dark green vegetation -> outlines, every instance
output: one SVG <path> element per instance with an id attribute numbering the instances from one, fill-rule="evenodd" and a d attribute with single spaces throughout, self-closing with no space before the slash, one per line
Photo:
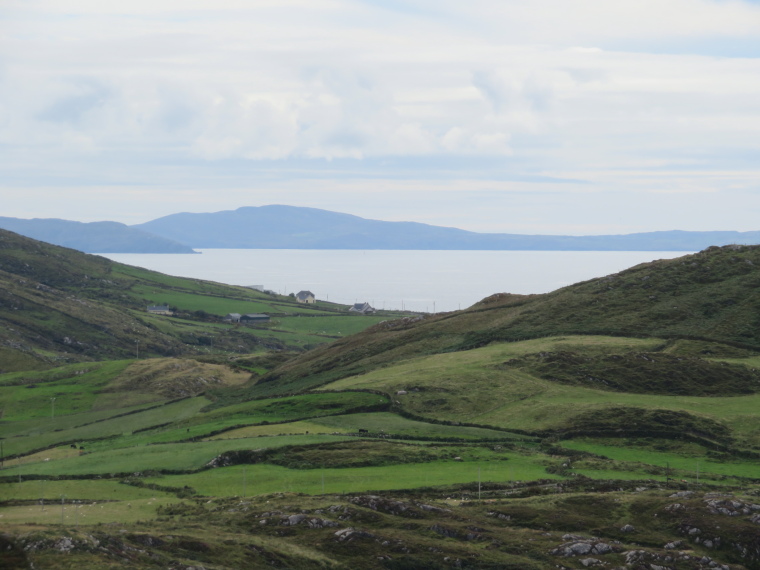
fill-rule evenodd
<path id="1" fill-rule="evenodd" d="M 725 362 L 715 362 L 696 357 L 686 357 L 662 353 L 631 352 L 622 354 L 600 355 L 585 355 L 574 352 L 541 352 L 505 362 L 503 367 L 523 370 L 540 378 L 568 384 L 623 392 L 671 395 L 711 396 L 733 396 L 753 393 L 760 390 L 760 371 L 741 365 L 731 365 Z"/>
<path id="2" fill-rule="evenodd" d="M 246 337 L 314 339 L 314 322 L 348 321 L 321 304 L 281 318 L 270 330 L 223 326 L 215 316 L 230 312 L 230 302 L 288 308 L 287 301 L 217 284 L 182 280 L 110 263 L 108 279 L 121 288 L 81 285 L 81 273 L 56 275 L 59 287 L 88 305 L 121 298 L 110 305 L 177 343 L 177 353 L 137 360 L 78 353 L 79 361 L 53 366 L 71 353 L 13 349 L 14 370 L 0 375 L 1 431 L 4 461 L 0 476 L 0 563 L 7 568 L 134 567 L 415 569 L 426 568 L 528 569 L 601 567 L 635 569 L 760 568 L 760 297 L 760 247 L 725 247 L 674 260 L 657 262 L 539 296 L 496 295 L 463 312 L 391 319 L 311 350 L 247 350 Z M 138 298 L 200 311 L 193 302 L 206 302 L 205 312 L 180 318 L 147 317 L 127 304 Z M 179 325 L 221 331 L 208 346 L 177 340 Z M 88 280 L 105 272 L 105 259 L 82 257 Z M 40 303 L 37 316 L 26 317 L 37 327 L 58 308 Z M 240 349 L 218 349 L 221 336 Z"/>

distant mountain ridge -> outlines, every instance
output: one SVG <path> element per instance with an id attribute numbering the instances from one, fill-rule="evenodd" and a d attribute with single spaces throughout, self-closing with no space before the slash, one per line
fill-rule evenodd
<path id="1" fill-rule="evenodd" d="M 0 217 L 0 228 L 34 239 L 88 253 L 196 253 L 189 247 L 176 241 L 116 222 L 107 221 L 86 223 L 59 219 L 23 219 L 8 217 Z"/>
<path id="2" fill-rule="evenodd" d="M 133 226 L 107 221 L 86 223 L 57 219 L 25 219 L 0 217 L 0 228 L 43 241 L 89 253 L 195 253 L 194 249 L 250 249 L 445 250 L 622 251 L 699 251 L 711 246 L 760 244 L 760 231 L 663 231 L 617 235 L 576 236 L 481 233 L 414 222 L 394 222 L 366 219 L 358 216 L 313 208 L 278 205 L 270 205 L 207 213 L 176 213 Z"/>
<path id="3" fill-rule="evenodd" d="M 413 222 L 390 222 L 366 219 L 353 215 L 312 208 L 270 205 L 209 213 L 178 213 L 156 219 L 133 227 L 197 248 L 266 249 L 377 249 L 400 250 L 483 250 L 652 251 L 697 251 L 713 245 L 741 244 L 746 245 L 760 244 L 760 231 L 743 232 L 727 231 L 662 231 L 621 235 L 573 236 L 478 233 L 455 228 L 435 226 Z"/>

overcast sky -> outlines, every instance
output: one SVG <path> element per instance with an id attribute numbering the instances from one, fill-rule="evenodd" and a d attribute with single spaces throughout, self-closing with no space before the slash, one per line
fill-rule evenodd
<path id="1" fill-rule="evenodd" d="M 270 204 L 318 207 L 383 220 L 408 220 L 489 232 L 572 234 L 626 233 L 655 230 L 760 230 L 760 3 L 746 0 L 141 0 L 1 0 L 0 11 L 0 215 L 25 218 L 54 217 L 83 221 L 112 220 L 135 224 L 181 211 L 207 212 Z"/>

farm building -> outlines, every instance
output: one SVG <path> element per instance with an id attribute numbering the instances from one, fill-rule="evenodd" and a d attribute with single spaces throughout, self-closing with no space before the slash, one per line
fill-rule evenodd
<path id="1" fill-rule="evenodd" d="M 269 322 L 270 320 L 270 316 L 266 314 L 245 314 L 240 317 L 240 322 L 244 323 L 248 323 Z"/>
<path id="2" fill-rule="evenodd" d="M 222 319 L 226 322 L 240 322 L 241 318 L 241 314 L 237 313 L 229 313 Z"/>
<path id="3" fill-rule="evenodd" d="M 173 312 L 168 305 L 154 305 L 147 307 L 147 312 L 152 314 L 163 315 L 173 315 Z"/>
<path id="4" fill-rule="evenodd" d="M 371 314 L 376 311 L 369 303 L 365 302 L 363 303 L 357 303 L 352 306 L 348 311 L 361 314 Z"/>
<path id="5" fill-rule="evenodd" d="M 312 304 L 316 302 L 315 296 L 312 292 L 308 291 L 300 291 L 295 297 L 297 302 L 302 303 L 308 304 Z"/>

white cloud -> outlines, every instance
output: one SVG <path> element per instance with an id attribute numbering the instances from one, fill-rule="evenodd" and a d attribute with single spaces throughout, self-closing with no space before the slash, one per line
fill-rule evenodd
<path id="1" fill-rule="evenodd" d="M 760 137 L 760 5 L 727 0 L 616 0 L 474 0 L 467 2 L 420 0 L 391 4 L 354 0 L 186 0 L 137 0 L 128 4 L 96 1 L 8 0 L 0 8 L 0 143 L 4 145 L 0 174 L 12 184 L 49 188 L 52 180 L 71 189 L 78 183 L 99 184 L 113 192 L 117 183 L 141 185 L 159 179 L 164 190 L 207 184 L 216 199 L 241 199 L 233 190 L 254 173 L 276 182 L 261 191 L 267 196 L 294 195 L 299 184 L 319 185 L 325 195 L 343 179 L 352 180 L 352 192 L 376 196 L 368 180 L 381 179 L 391 188 L 400 180 L 420 181 L 428 189 L 449 175 L 476 187 L 489 177 L 497 182 L 543 177 L 581 178 L 613 195 L 616 188 L 652 195 L 693 193 L 706 188 L 731 195 L 756 185 L 754 167 Z M 738 41 L 748 50 L 743 58 L 718 57 L 710 51 L 717 40 Z M 544 227 L 559 219 L 561 208 L 544 208 L 534 227 Z M 524 191 L 542 195 L 536 182 L 524 182 Z M 427 195 L 412 182 L 404 196 Z M 662 172 L 679 171 L 677 183 Z"/>

